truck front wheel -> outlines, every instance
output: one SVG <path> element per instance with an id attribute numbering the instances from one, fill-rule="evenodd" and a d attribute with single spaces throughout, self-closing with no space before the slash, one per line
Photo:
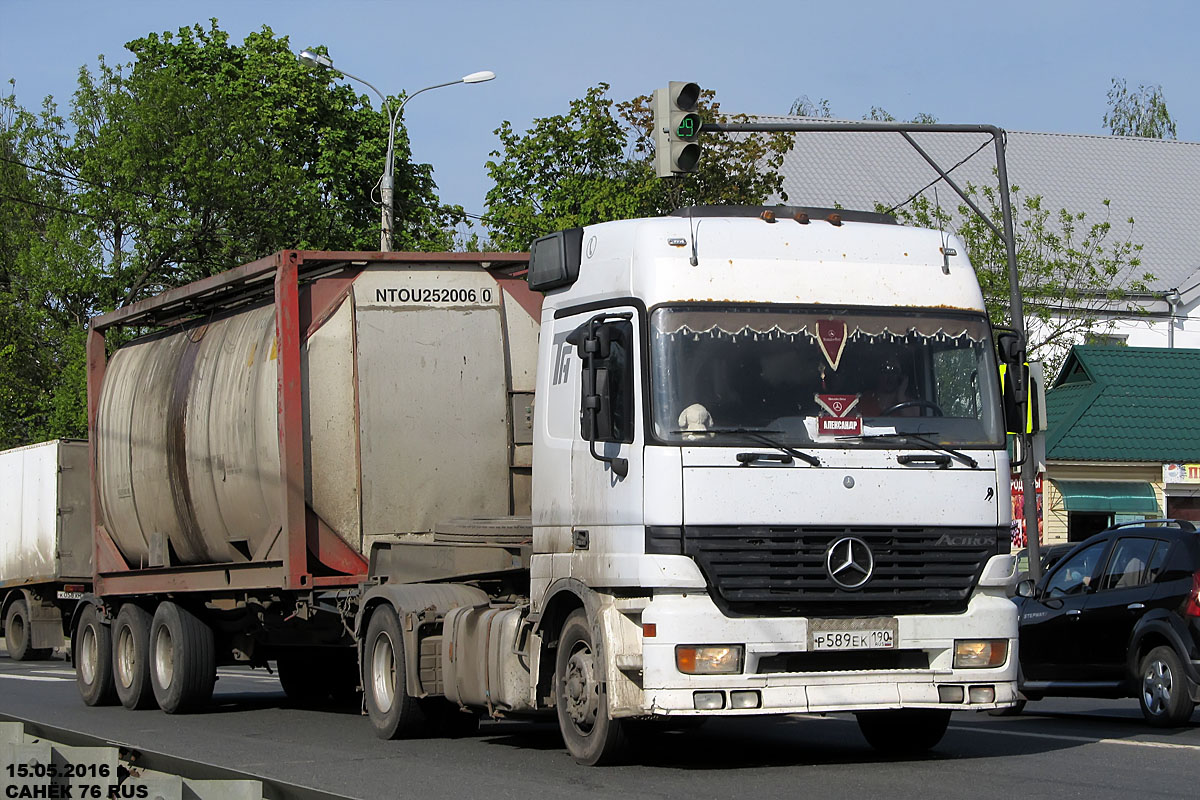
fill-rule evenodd
<path id="1" fill-rule="evenodd" d="M 576 610 L 565 621 L 559 640 L 556 654 L 555 695 L 557 714 L 562 735 L 568 751 L 578 763 L 590 766 L 615 763 L 625 753 L 628 743 L 624 720 L 610 718 L 604 682 L 604 666 L 594 645 L 591 627 L 584 610 Z"/>
<path id="2" fill-rule="evenodd" d="M 151 682 L 154 696 L 160 708 L 168 714 L 192 710 L 208 703 L 212 696 L 216 675 L 215 646 L 212 629 L 195 615 L 173 602 L 167 601 L 158 606 L 151 625 L 149 643 Z"/>
<path id="3" fill-rule="evenodd" d="M 424 731 L 425 716 L 417 699 L 407 693 L 403 640 L 397 615 L 390 607 L 382 606 L 372 614 L 367 630 L 363 667 L 363 680 L 365 704 L 377 737 L 384 739 L 412 738 Z"/>
<path id="4" fill-rule="evenodd" d="M 156 702 L 151 683 L 149 659 L 149 642 L 152 620 L 151 614 L 144 609 L 132 603 L 126 603 L 121 607 L 113 626 L 113 669 L 116 692 L 123 706 L 132 710 L 153 708 Z"/>
<path id="5" fill-rule="evenodd" d="M 14 602 L 9 608 L 5 620 L 5 637 L 7 649 L 10 657 L 14 661 L 37 660 L 47 659 L 53 651 L 49 649 L 33 649 L 32 644 L 32 628 L 30 622 L 30 611 L 26 600 L 22 597 Z"/>
<path id="6" fill-rule="evenodd" d="M 112 669 L 112 649 L 111 628 L 101 623 L 98 608 L 89 604 L 81 611 L 77 625 L 74 652 L 77 684 L 85 704 L 92 706 L 113 705 L 117 700 Z"/>
<path id="7" fill-rule="evenodd" d="M 860 730 L 870 745 L 881 752 L 894 755 L 915 755 L 926 751 L 937 745 L 943 737 L 950 719 L 950 712 L 934 709 L 899 709 L 891 710 L 860 712 L 856 714 Z"/>

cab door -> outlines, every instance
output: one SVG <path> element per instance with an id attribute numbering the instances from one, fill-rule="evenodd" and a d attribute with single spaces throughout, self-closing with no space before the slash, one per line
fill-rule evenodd
<path id="1" fill-rule="evenodd" d="M 1027 599 L 1021 609 L 1020 624 L 1020 659 L 1024 678 L 1028 681 L 1076 681 L 1082 664 L 1088 658 L 1086 651 L 1087 646 L 1081 622 L 1084 609 L 1087 604 L 1092 584 L 1109 542 L 1105 539 L 1090 545 L 1059 564 L 1041 583 L 1035 596 Z"/>
<path id="2" fill-rule="evenodd" d="M 576 399 L 578 411 L 571 455 L 572 547 L 576 560 L 616 553 L 638 553 L 644 549 L 643 478 L 642 456 L 644 439 L 640 335 L 641 320 L 635 308 L 620 306 L 600 311 L 591 311 L 558 320 L 572 330 L 567 339 L 579 361 L 579 393 Z M 594 575 L 577 574 L 581 579 L 594 580 Z"/>

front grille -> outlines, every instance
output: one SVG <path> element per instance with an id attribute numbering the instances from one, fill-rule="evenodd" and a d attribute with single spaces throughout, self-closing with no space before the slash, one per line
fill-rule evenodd
<path id="1" fill-rule="evenodd" d="M 930 668 L 929 656 L 924 650 L 860 650 L 854 651 L 820 652 L 792 652 L 760 657 L 757 667 L 757 674 L 849 671 L 912 670 L 925 670 Z"/>
<path id="2" fill-rule="evenodd" d="M 955 613 L 963 611 L 989 556 L 1008 550 L 1008 530 L 997 528 L 844 527 L 688 526 L 647 529 L 647 552 L 673 551 L 693 557 L 706 577 L 711 597 L 726 613 L 737 616 L 855 616 L 909 613 Z M 865 585 L 851 592 L 833 583 L 826 569 L 826 555 L 831 545 L 845 536 L 859 537 L 871 548 L 875 562 L 874 574 Z"/>

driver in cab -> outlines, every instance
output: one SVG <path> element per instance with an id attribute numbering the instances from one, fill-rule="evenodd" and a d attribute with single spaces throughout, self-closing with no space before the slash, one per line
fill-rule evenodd
<path id="1" fill-rule="evenodd" d="M 872 388 L 862 393 L 858 407 L 859 413 L 863 416 L 881 416 L 896 406 L 914 400 L 909 390 L 909 378 L 902 372 L 898 358 L 889 354 L 880 361 L 873 378 Z M 888 416 L 919 416 L 919 408 L 912 406 L 894 410 Z"/>

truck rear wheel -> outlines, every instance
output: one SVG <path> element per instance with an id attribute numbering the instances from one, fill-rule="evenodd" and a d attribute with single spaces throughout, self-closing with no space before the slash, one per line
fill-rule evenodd
<path id="1" fill-rule="evenodd" d="M 111 628 L 101 623 L 98 608 L 89 604 L 81 611 L 76 631 L 74 654 L 77 684 L 85 704 L 92 706 L 112 705 L 117 702 L 112 669 L 112 649 Z"/>
<path id="2" fill-rule="evenodd" d="M 133 710 L 153 708 L 156 703 L 150 677 L 149 642 L 152 619 L 151 614 L 139 606 L 132 603 L 127 603 L 122 606 L 112 627 L 113 670 L 116 694 L 125 708 Z"/>
<path id="3" fill-rule="evenodd" d="M 610 717 L 604 682 L 604 666 L 594 645 L 592 630 L 584 610 L 576 610 L 565 621 L 559 640 L 556 655 L 555 688 L 556 709 L 561 732 L 568 751 L 578 763 L 591 766 L 616 763 L 623 756 L 629 744 L 624 721 Z"/>
<path id="4" fill-rule="evenodd" d="M 871 746 L 884 753 L 896 755 L 912 755 L 922 753 L 937 745 L 943 737 L 950 719 L 950 712 L 936 709 L 899 709 L 891 710 L 860 712 L 856 714 L 860 730 Z"/>
<path id="5" fill-rule="evenodd" d="M 367 630 L 363 667 L 363 683 L 365 704 L 377 737 L 384 739 L 413 738 L 424 731 L 426 718 L 417 698 L 407 695 L 404 644 L 397 615 L 390 607 L 381 606 L 372 614 Z"/>
<path id="6" fill-rule="evenodd" d="M 5 636 L 6 644 L 9 655 L 14 661 L 41 660 L 49 658 L 52 653 L 52 649 L 36 649 L 32 647 L 32 629 L 30 621 L 30 611 L 26 600 L 22 597 L 14 602 L 8 609 L 5 622 Z"/>
<path id="7" fill-rule="evenodd" d="M 154 696 L 160 708 L 170 714 L 192 710 L 209 703 L 215 683 L 215 647 L 213 633 L 210 627 L 193 614 L 175 603 L 167 601 L 160 604 L 153 617 L 149 641 L 151 683 Z"/>

